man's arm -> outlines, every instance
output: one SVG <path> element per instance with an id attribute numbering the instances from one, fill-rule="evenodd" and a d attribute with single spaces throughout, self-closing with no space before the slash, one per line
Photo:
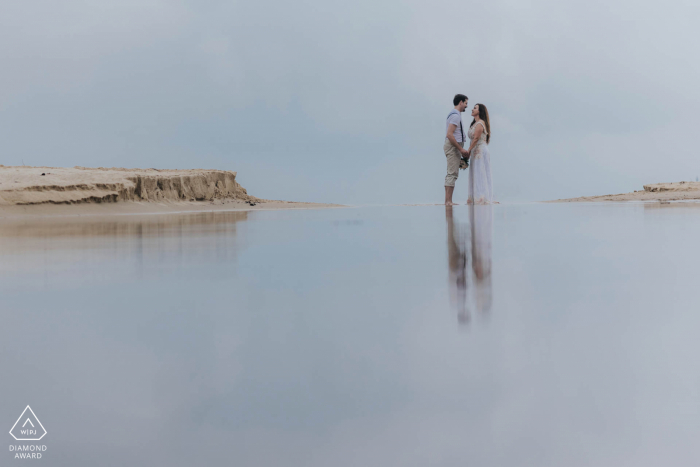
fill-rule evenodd
<path id="1" fill-rule="evenodd" d="M 447 132 L 447 137 L 451 144 L 459 150 L 462 155 L 466 155 L 467 151 L 462 147 L 459 144 L 456 140 L 454 136 L 454 133 L 457 127 L 455 124 L 449 124 Z"/>

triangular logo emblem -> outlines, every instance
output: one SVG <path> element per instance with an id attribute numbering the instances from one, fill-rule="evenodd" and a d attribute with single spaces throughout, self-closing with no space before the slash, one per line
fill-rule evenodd
<path id="1" fill-rule="evenodd" d="M 27 406 L 18 419 L 10 431 L 10 434 L 18 441 L 37 441 L 42 439 L 47 433 L 43 426 L 30 407 L 31 406 Z"/>

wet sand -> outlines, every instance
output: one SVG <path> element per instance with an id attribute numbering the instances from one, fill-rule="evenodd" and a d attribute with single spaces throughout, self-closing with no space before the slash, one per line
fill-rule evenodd
<path id="1" fill-rule="evenodd" d="M 267 200 L 253 204 L 242 201 L 232 200 L 217 201 L 207 202 L 165 202 L 161 203 L 149 202 L 130 202 L 106 204 L 49 205 L 21 206 L 0 206 L 0 220 L 19 217 L 87 216 L 131 215 L 164 214 L 208 212 L 239 211 L 275 210 L 284 209 L 312 209 L 345 207 L 345 205 Z"/>

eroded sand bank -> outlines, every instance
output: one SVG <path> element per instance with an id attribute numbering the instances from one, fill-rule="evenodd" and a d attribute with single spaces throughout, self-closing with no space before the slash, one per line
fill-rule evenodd
<path id="1" fill-rule="evenodd" d="M 700 200 L 700 182 L 694 182 L 682 181 L 684 182 L 663 183 L 644 185 L 642 190 L 628 193 L 581 197 L 548 201 L 549 202 L 583 202 L 606 201 L 656 201 L 691 200 Z"/>
<path id="2" fill-rule="evenodd" d="M 88 168 L 82 167 L 66 168 L 17 166 L 9 167 L 0 165 L 0 217 L 11 215 L 45 215 L 171 212 L 211 210 L 238 210 L 335 207 L 339 205 L 268 200 L 250 195 L 236 180 L 236 172 L 199 169 L 175 170 L 107 168 Z"/>

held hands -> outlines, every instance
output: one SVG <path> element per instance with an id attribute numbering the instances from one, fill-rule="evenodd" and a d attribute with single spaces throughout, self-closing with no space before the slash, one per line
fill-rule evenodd
<path id="1" fill-rule="evenodd" d="M 461 153 L 462 155 L 459 168 L 463 170 L 468 168 L 469 166 L 470 151 L 467 149 L 461 148 Z"/>
<path id="2" fill-rule="evenodd" d="M 468 149 L 460 148 L 461 155 L 460 166 L 459 164 L 459 169 L 463 170 L 468 168 L 469 166 L 469 162 L 470 152 Z"/>

